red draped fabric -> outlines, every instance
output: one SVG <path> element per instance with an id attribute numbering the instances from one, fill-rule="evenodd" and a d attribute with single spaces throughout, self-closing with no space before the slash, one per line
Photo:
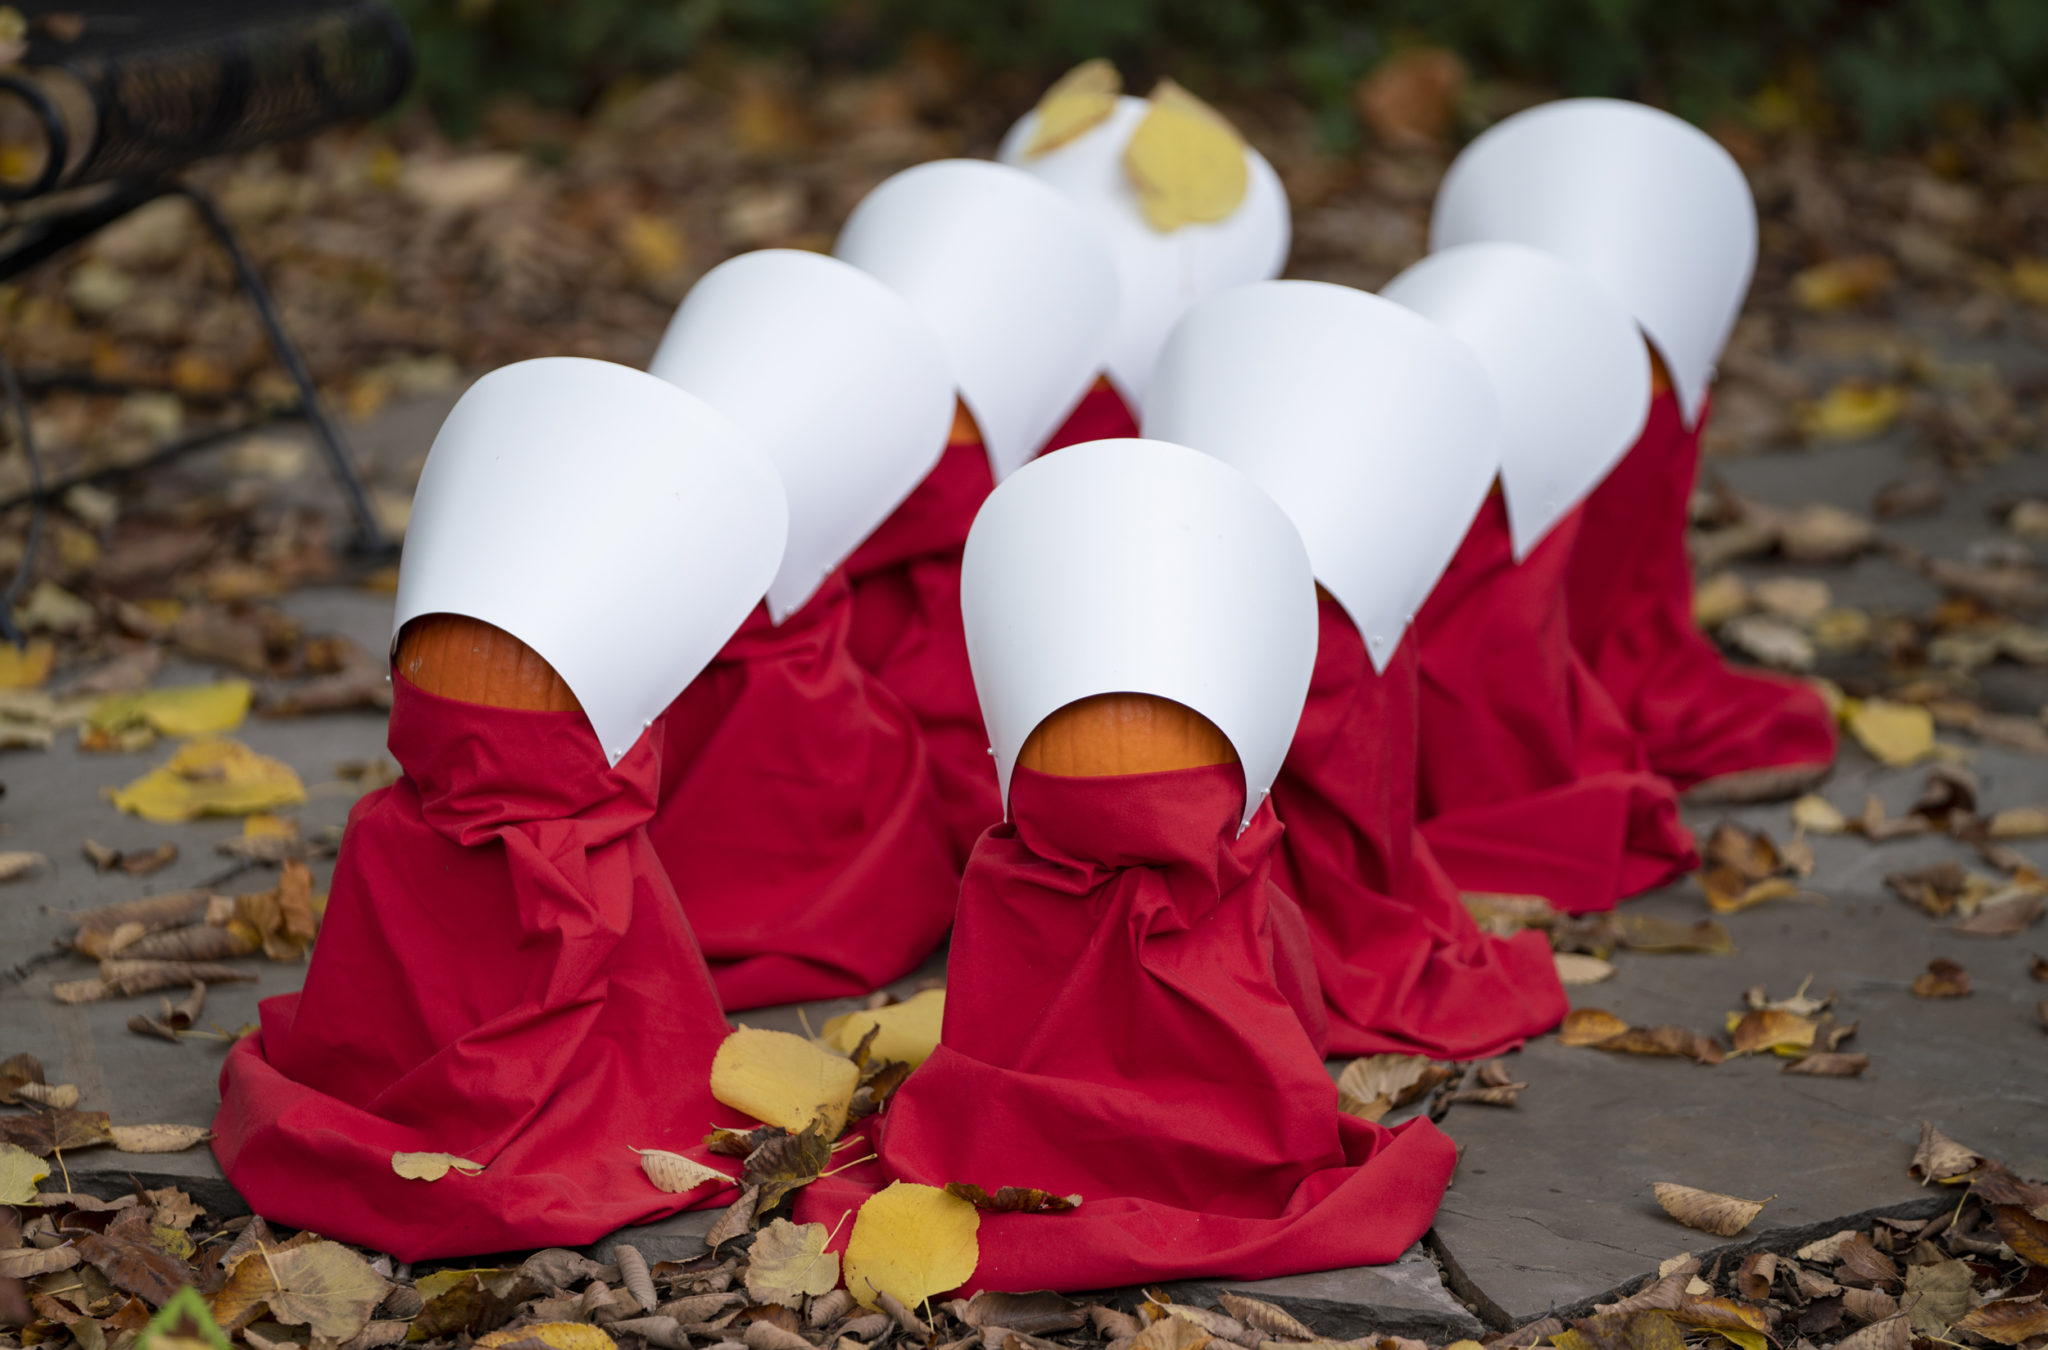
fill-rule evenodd
<path id="1" fill-rule="evenodd" d="M 1411 1053 L 1467 1060 L 1501 1053 L 1557 1025 L 1569 1008 L 1546 939 L 1534 931 L 1504 939 L 1481 933 L 1417 830 L 1415 788 L 1418 772 L 1417 643 L 1412 636 L 1401 642 L 1384 673 L 1374 673 L 1361 635 L 1337 601 L 1322 599 L 1318 651 L 1306 706 L 1271 800 L 1285 826 L 1273 872 L 1282 889 L 1299 901 L 1315 938 L 1317 972 L 1330 1015 L 1330 1051 L 1337 1054 Z"/>
<path id="2" fill-rule="evenodd" d="M 1513 559 L 1504 499 L 1491 493 L 1413 627 L 1420 668 L 1420 810 L 1423 834 L 1449 874 L 1463 890 L 1538 894 L 1570 913 L 1601 909 L 1695 868 L 1698 860 L 1669 783 L 1650 772 L 1637 737 L 1570 643 L 1565 608 L 1565 574 L 1578 524 L 1577 512 L 1567 515 L 1519 565 Z"/>
<path id="3" fill-rule="evenodd" d="M 727 1010 L 866 993 L 912 970 L 938 945 L 950 923 L 959 882 L 916 720 L 900 699 L 854 660 L 847 644 L 854 604 L 843 573 L 835 572 L 805 605 L 776 626 L 760 606 L 657 724 L 662 744 L 660 805 L 647 830 L 680 898 Z"/>
<path id="4" fill-rule="evenodd" d="M 1091 1288 L 1200 1275 L 1247 1279 L 1394 1260 L 1429 1227 L 1456 1160 L 1452 1143 L 1424 1120 L 1390 1130 L 1339 1113 L 1332 1082 L 1279 983 L 1270 856 L 1280 832 L 1269 806 L 1239 835 L 1242 773 L 1235 765 L 1109 778 L 1058 778 L 1018 768 L 1011 791 L 1013 821 L 984 835 L 968 871 L 951 949 L 943 1044 L 898 1092 L 882 1118 L 880 1164 L 806 1189 L 798 1217 L 833 1222 L 869 1188 L 893 1179 L 1039 1187 L 1086 1197 L 1079 1209 L 1062 1215 L 983 1215 L 973 1289 Z"/>
<path id="5" fill-rule="evenodd" d="M 324 923 L 303 990 L 263 1001 L 260 1031 L 234 1045 L 223 1068 L 214 1149 L 231 1184 L 266 1218 L 413 1259 L 588 1243 L 615 1229 L 725 1197 L 726 1191 L 665 1195 L 644 1179 L 631 1148 L 696 1149 L 713 1117 L 708 1068 L 727 1027 L 688 923 L 646 834 L 660 772 L 657 740 L 646 735 L 612 768 L 582 712 L 510 712 L 425 694 L 396 674 L 388 744 L 406 776 L 358 802 L 342 843 Z M 485 1166 L 481 1173 L 427 1183 L 395 1175 L 392 1154 L 443 1151 Z"/>
<path id="6" fill-rule="evenodd" d="M 1061 425 L 1037 453 L 1041 455 L 1069 446 L 1096 440 L 1134 438 L 1141 435 L 1137 420 L 1122 396 L 1106 377 L 1099 377 Z"/>
<path id="7" fill-rule="evenodd" d="M 991 466 L 978 440 L 950 444 L 934 470 L 849 558 L 844 568 L 853 588 L 854 612 L 849 641 L 854 658 L 907 704 L 922 730 L 943 823 L 952 842 L 955 868 L 963 865 L 981 831 L 1002 818 L 994 768 L 967 657 L 960 599 L 961 554 L 975 514 L 994 486 Z"/>
<path id="8" fill-rule="evenodd" d="M 1644 742 L 1651 767 L 1682 790 L 1710 778 L 1751 770 L 1832 763 L 1836 749 L 1835 727 L 1819 694 L 1803 682 L 1761 671 L 1732 669 L 1693 622 L 1691 565 L 1685 549 L 1689 502 L 1700 459 L 1700 427 L 1686 430 L 1675 394 L 1659 393 L 1638 443 L 1588 499 L 1567 577 L 1572 642 Z"/>

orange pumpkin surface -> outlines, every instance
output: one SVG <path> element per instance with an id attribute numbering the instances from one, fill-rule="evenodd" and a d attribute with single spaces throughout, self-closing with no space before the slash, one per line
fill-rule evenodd
<path id="1" fill-rule="evenodd" d="M 1673 386 L 1668 368 L 1653 344 L 1649 344 L 1646 340 L 1652 364 L 1652 390 L 1653 396 L 1668 392 Z"/>
<path id="2" fill-rule="evenodd" d="M 546 711 L 580 711 L 580 703 L 550 664 L 523 642 L 495 626 L 470 617 L 444 613 L 421 616 L 409 622 L 401 633 L 395 667 L 409 682 L 430 693 L 470 703 L 508 709 Z"/>
<path id="3" fill-rule="evenodd" d="M 1164 771 L 1238 762 L 1238 756 L 1221 731 L 1205 717 L 1182 704 L 1156 696 L 1134 693 L 1108 693 L 1081 699 L 1054 712 L 1033 731 L 1020 752 L 1018 763 L 1036 771 L 1060 776 L 1095 777 Z"/>
<path id="4" fill-rule="evenodd" d="M 981 438 L 977 423 L 964 403 L 956 398 L 956 406 L 953 424 L 947 442 L 949 446 L 980 443 Z"/>

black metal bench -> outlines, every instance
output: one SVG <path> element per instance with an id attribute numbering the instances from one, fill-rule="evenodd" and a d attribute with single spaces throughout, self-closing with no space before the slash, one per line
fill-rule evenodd
<path id="1" fill-rule="evenodd" d="M 392 106 L 410 83 L 414 62 L 403 22 L 378 0 L 128 0 L 124 3 L 15 2 L 29 22 L 26 52 L 17 64 L 0 70 L 0 100 L 16 99 L 40 138 L 11 182 L 0 178 L 0 282 L 42 262 L 160 196 L 182 194 L 225 251 L 300 399 L 275 416 L 306 419 L 348 500 L 358 549 L 377 553 L 390 548 L 364 486 L 265 285 L 225 218 L 206 195 L 176 180 L 177 171 L 202 158 L 307 135 L 330 124 L 376 114 Z M 139 460 L 46 483 L 32 437 L 22 379 L 0 353 L 0 382 L 18 418 L 33 485 L 0 508 L 37 503 L 22 572 L 0 602 L 0 632 L 35 552 L 42 502 L 85 479 L 142 468 L 242 433 L 253 421 L 165 442 Z M 90 389 L 111 390 L 104 382 L 79 381 Z"/>

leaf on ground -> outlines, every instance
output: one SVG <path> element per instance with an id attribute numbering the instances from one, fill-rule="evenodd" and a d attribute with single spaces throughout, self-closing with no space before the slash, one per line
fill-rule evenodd
<path id="1" fill-rule="evenodd" d="M 704 1239 L 707 1247 L 714 1251 L 724 1243 L 751 1231 L 757 1213 L 760 1192 L 758 1187 L 743 1187 L 737 1197 L 713 1224 Z"/>
<path id="2" fill-rule="evenodd" d="M 1990 1206 L 1990 1216 L 1993 1227 L 2020 1259 L 2036 1267 L 2048 1267 L 2048 1218 L 2039 1217 L 2019 1205 L 2001 1205 Z"/>
<path id="3" fill-rule="evenodd" d="M 1108 118 L 1114 110 L 1123 85 L 1115 64 L 1104 58 L 1094 58 L 1074 67 L 1048 88 L 1035 109 L 1037 120 L 1024 157 L 1035 158 L 1071 141 Z"/>
<path id="4" fill-rule="evenodd" d="M 2036 805 L 2001 810 L 1991 815 L 1985 824 L 1985 831 L 1991 838 L 2005 840 L 2038 838 L 2048 835 L 2048 805 Z"/>
<path id="5" fill-rule="evenodd" d="M 143 725 L 163 736 L 183 738 L 231 731 L 243 722 L 251 705 L 253 690 L 249 682 L 236 679 L 207 684 L 150 689 L 139 693 L 115 694 L 102 699 L 86 714 L 84 728 L 110 736 Z"/>
<path id="6" fill-rule="evenodd" d="M 134 1126 L 112 1126 L 110 1130 L 111 1142 L 116 1150 L 127 1153 L 166 1153 L 183 1151 L 213 1138 L 210 1127 L 185 1124 L 146 1124 Z"/>
<path id="7" fill-rule="evenodd" d="M 920 1065 L 928 1059 L 939 1043 L 946 992 L 941 988 L 921 991 L 906 1000 L 877 1009 L 844 1013 L 825 1022 L 820 1038 L 832 1048 L 850 1056 L 871 1030 L 876 1034 L 868 1049 L 869 1057 Z"/>
<path id="8" fill-rule="evenodd" d="M 444 1152 L 394 1152 L 392 1156 L 392 1170 L 402 1178 L 436 1182 L 453 1170 L 465 1176 L 474 1176 L 485 1170 L 485 1166 Z"/>
<path id="9" fill-rule="evenodd" d="M 1628 1030 L 1628 1023 L 1614 1014 L 1595 1008 L 1573 1009 L 1564 1019 L 1559 1029 L 1561 1043 L 1566 1046 L 1594 1046 Z"/>
<path id="10" fill-rule="evenodd" d="M 1170 79 L 1162 79 L 1149 96 L 1149 109 L 1124 146 L 1123 165 L 1147 223 L 1164 234 L 1185 224 L 1221 222 L 1235 212 L 1245 198 L 1249 180 L 1243 139 L 1226 118 Z"/>
<path id="11" fill-rule="evenodd" d="M 1726 928 L 1718 922 L 1705 920 L 1688 925 L 1642 913 L 1614 913 L 1601 916 L 1613 927 L 1621 946 L 1633 951 L 1659 953 L 1694 953 L 1724 955 L 1734 951 L 1732 940 Z"/>
<path id="12" fill-rule="evenodd" d="M 1632 1027 L 1593 1046 L 1602 1052 L 1634 1054 L 1655 1057 L 1682 1057 L 1710 1067 L 1722 1063 L 1726 1054 L 1715 1040 L 1681 1027 L 1667 1025 L 1647 1028 Z"/>
<path id="13" fill-rule="evenodd" d="M 0 1142 L 11 1143 L 39 1157 L 48 1157 L 55 1150 L 72 1150 L 108 1144 L 111 1140 L 108 1113 L 59 1110 L 19 1116 L 0 1116 Z"/>
<path id="14" fill-rule="evenodd" d="M 117 808 L 159 823 L 179 822 L 215 815 L 239 816 L 304 803 L 305 790 L 297 774 L 283 762 L 257 753 L 235 740 L 207 737 L 186 743 L 167 762 L 120 789 L 108 789 L 107 796 Z"/>
<path id="15" fill-rule="evenodd" d="M 1001 1186 L 993 1194 L 972 1183 L 950 1182 L 944 1188 L 948 1193 L 973 1205 L 977 1210 L 1002 1213 L 1032 1213 L 1037 1214 L 1070 1212 L 1084 1202 L 1079 1194 L 1060 1196 L 1040 1189 L 1010 1186 Z"/>
<path id="16" fill-rule="evenodd" d="M 1954 1140 L 1928 1122 L 1922 1121 L 1920 1138 L 1908 1169 L 1909 1177 L 1924 1183 L 1952 1184 L 1967 1179 L 1986 1164 L 1984 1156 Z"/>
<path id="17" fill-rule="evenodd" d="M 1794 827 L 1810 834 L 1837 835 L 1847 833 L 1850 827 L 1849 818 L 1819 794 L 1808 794 L 1797 799 L 1790 808 Z"/>
<path id="18" fill-rule="evenodd" d="M 110 1231 L 105 1234 L 87 1232 L 80 1235 L 77 1242 L 81 1256 L 117 1288 L 140 1297 L 153 1307 L 162 1307 L 180 1288 L 192 1283 L 194 1272 L 189 1264 L 168 1254 L 149 1242 Z"/>
<path id="19" fill-rule="evenodd" d="M 798 1132 L 814 1121 L 823 1121 L 825 1137 L 836 1138 L 846 1121 L 848 1106 L 858 1083 L 859 1070 L 850 1059 L 832 1053 L 810 1040 L 790 1033 L 741 1027 L 721 1042 L 711 1070 L 710 1083 L 713 1098 L 760 1121 Z"/>
<path id="20" fill-rule="evenodd" d="M 1843 1283 L 1868 1287 L 1898 1283 L 1898 1268 L 1891 1256 L 1878 1249 L 1868 1236 L 1859 1232 L 1840 1244 L 1835 1254 L 1835 1278 Z"/>
<path id="21" fill-rule="evenodd" d="M 1762 1009 L 1748 1012 L 1727 1014 L 1726 1025 L 1736 1055 L 1768 1050 L 1782 1054 L 1804 1051 L 1813 1047 L 1819 1024 L 1809 1017 L 1786 1011 Z"/>
<path id="22" fill-rule="evenodd" d="M 50 1174 L 49 1166 L 34 1154 L 12 1143 L 0 1143 L 0 1204 L 26 1204 L 33 1201 L 37 1193 L 37 1183 Z"/>
<path id="23" fill-rule="evenodd" d="M 1454 1071 L 1434 1064 L 1428 1057 L 1387 1053 L 1357 1058 L 1348 1063 L 1337 1080 L 1340 1108 L 1346 1113 L 1376 1122 L 1390 1110 L 1413 1101 L 1449 1079 Z"/>
<path id="24" fill-rule="evenodd" d="M 846 1287 L 863 1307 L 876 1308 L 880 1294 L 887 1293 L 913 1308 L 968 1281 L 980 1261 L 977 1235 L 980 1219 L 976 1207 L 938 1188 L 896 1181 L 864 1202 L 857 1213 L 844 1255 Z"/>
<path id="25" fill-rule="evenodd" d="M 1972 1295 L 1973 1273 L 1964 1261 L 1953 1258 L 1909 1267 L 1906 1273 L 1905 1290 L 1901 1303 L 1907 1311 L 1912 1329 L 1926 1336 L 1941 1336 L 1975 1306 Z"/>
<path id="26" fill-rule="evenodd" d="M 1723 1237 L 1734 1237 L 1746 1228 L 1770 1200 L 1752 1201 L 1669 1182 L 1659 1182 L 1652 1186 L 1658 1203 L 1674 1218 L 1684 1225 Z"/>
<path id="27" fill-rule="evenodd" d="M 1973 915 L 1949 926 L 1949 931 L 1959 935 L 1997 939 L 2014 937 L 2032 927 L 2048 910 L 2048 904 L 2039 893 L 2029 892 L 1986 900 Z"/>
<path id="28" fill-rule="evenodd" d="M 616 1341 L 602 1328 L 584 1323 L 555 1321 L 500 1329 L 478 1337 L 474 1343 L 476 1350 L 505 1350 L 512 1345 L 535 1340 L 549 1350 L 618 1350 Z"/>
<path id="29" fill-rule="evenodd" d="M 1905 1315 L 1899 1315 L 1872 1324 L 1841 1340 L 1834 1346 L 1832 1350 L 1908 1350 L 1914 1336 Z"/>
<path id="30" fill-rule="evenodd" d="M 831 1165 L 832 1148 L 821 1121 L 815 1120 L 797 1133 L 774 1135 L 764 1140 L 744 1161 L 739 1183 L 743 1188 L 758 1189 L 758 1210 L 763 1213 L 772 1211 L 788 1193 L 817 1179 Z"/>
<path id="31" fill-rule="evenodd" d="M 1967 970 L 1960 964 L 1947 958 L 1934 958 L 1924 973 L 1915 978 L 1911 985 L 1911 993 L 1925 999 L 1955 999 L 1970 996 L 1971 984 Z"/>
<path id="32" fill-rule="evenodd" d="M 1225 1291 L 1218 1294 L 1218 1302 L 1226 1313 L 1269 1338 L 1287 1341 L 1309 1341 L 1319 1339 L 1313 1330 L 1278 1305 L 1242 1294 Z"/>
<path id="33" fill-rule="evenodd" d="M 10 882 L 29 875 L 48 866 L 48 859 L 41 853 L 25 851 L 0 851 L 0 883 Z"/>
<path id="34" fill-rule="evenodd" d="M 275 1289 L 265 1297 L 272 1317 L 288 1325 L 306 1325 L 320 1340 L 347 1341 L 361 1332 L 390 1288 L 360 1255 L 339 1243 L 319 1240 L 305 1245 L 265 1254 Z"/>
<path id="35" fill-rule="evenodd" d="M 1482 892 L 1461 892 L 1460 901 L 1482 929 L 1499 936 L 1509 936 L 1526 928 L 1549 928 L 1557 922 L 1559 913 L 1549 900 L 1541 896 Z"/>
<path id="36" fill-rule="evenodd" d="M 1695 875 L 1709 907 L 1717 914 L 1738 913 L 1769 901 L 1797 896 L 1802 892 L 1797 883 L 1786 877 L 1773 877 L 1746 884 L 1733 879 L 1733 874 L 1726 868 L 1710 868 Z"/>
<path id="37" fill-rule="evenodd" d="M 1613 964 L 1601 958 L 1583 953 L 1557 952 L 1552 955 L 1561 984 L 1568 986 L 1584 986 L 1601 982 L 1613 976 L 1616 969 Z"/>
<path id="38" fill-rule="evenodd" d="M 1148 1326 L 1133 1340 L 1130 1350 L 1204 1350 L 1217 1339 L 1206 1329 L 1197 1323 L 1183 1318 L 1168 1315 L 1159 1317 Z"/>
<path id="39" fill-rule="evenodd" d="M 2028 1298 L 2013 1298 L 1989 1302 L 1964 1316 L 1955 1324 L 1955 1328 L 2001 1345 L 2016 1346 L 2048 1333 L 2048 1301 L 2038 1295 Z"/>
<path id="40" fill-rule="evenodd" d="M 1783 1069 L 1784 1073 L 1822 1077 L 1858 1077 L 1869 1067 L 1870 1059 L 1868 1054 L 1821 1051 L 1803 1056 L 1786 1064 Z"/>
<path id="41" fill-rule="evenodd" d="M 1920 762 L 1935 751 L 1934 726 L 1931 713 L 1924 707 L 1881 700 L 1850 700 L 1845 704 L 1842 719 L 1845 726 L 1864 749 L 1882 763 L 1894 767 L 1901 767 Z"/>
<path id="42" fill-rule="evenodd" d="M 39 1059 L 33 1054 L 23 1052 L 13 1055 L 0 1064 L 0 1104 L 19 1104 L 18 1089 L 25 1084 L 44 1084 L 46 1080 L 45 1071 Z"/>
<path id="43" fill-rule="evenodd" d="M 1000 1328 L 1036 1337 L 1079 1329 L 1089 1324 L 1090 1316 L 1087 1307 L 1053 1291 L 1018 1293 L 983 1290 L 951 1309 L 966 1326 Z M 1223 1292 L 1218 1298 L 1226 1303 L 1237 1296 Z"/>
<path id="44" fill-rule="evenodd" d="M 37 638 L 18 648 L 11 643 L 0 643 L 0 689 L 28 689 L 38 687 L 46 682 L 54 667 L 56 652 L 54 644 L 47 639 Z"/>
<path id="45" fill-rule="evenodd" d="M 284 861 L 276 888 L 234 896 L 234 918 L 227 927 L 260 944 L 267 956 L 276 961 L 297 961 L 318 933 L 319 917 L 314 895 L 311 869 L 301 860 Z"/>
<path id="46" fill-rule="evenodd" d="M 37 1276 L 73 1269 L 83 1261 L 76 1245 L 66 1244 L 47 1249 L 28 1247 L 0 1250 L 0 1279 L 31 1279 Z"/>
<path id="47" fill-rule="evenodd" d="M 801 1308 L 804 1299 L 829 1293 L 839 1284 L 840 1255 L 824 1250 L 831 1234 L 823 1223 L 797 1225 L 777 1218 L 760 1230 L 749 1253 L 745 1284 L 749 1296 L 758 1304 L 776 1304 L 790 1308 Z"/>
<path id="48" fill-rule="evenodd" d="M 655 1149 L 633 1149 L 640 1156 L 643 1173 L 658 1190 L 674 1194 L 684 1193 L 708 1184 L 732 1184 L 732 1177 L 678 1153 Z"/>

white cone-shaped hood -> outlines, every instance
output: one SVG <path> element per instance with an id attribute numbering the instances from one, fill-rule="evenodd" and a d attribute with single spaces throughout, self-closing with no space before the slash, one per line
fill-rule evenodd
<path id="1" fill-rule="evenodd" d="M 1486 372 L 1466 345 L 1442 328 L 1390 300 L 1321 282 L 1276 281 L 1225 291 L 1195 307 L 1176 329 L 1161 356 L 1144 420 L 1145 434 L 1194 447 L 1242 469 L 1280 504 L 1301 532 L 1319 580 L 1359 628 L 1376 669 L 1384 671 L 1406 628 L 1452 559 L 1499 469 L 1500 413 Z"/>
<path id="2" fill-rule="evenodd" d="M 443 611 L 488 622 L 520 639 L 548 662 L 575 694 L 613 765 L 712 658 L 758 602 L 781 560 L 787 520 L 781 485 L 771 460 L 728 420 L 699 400 L 650 375 L 613 363 L 577 358 L 548 358 L 515 363 L 484 376 L 461 397 L 434 441 L 418 484 L 401 562 L 393 637 L 413 618 Z"/>
<path id="3" fill-rule="evenodd" d="M 744 254 L 719 265 L 697 282 L 672 320 L 649 371 L 693 394 L 729 418 L 773 459 L 788 495 L 789 537 L 782 563 L 765 596 L 777 623 L 807 602 L 823 579 L 904 500 L 942 455 L 953 417 L 954 389 L 947 361 L 935 335 L 898 295 L 864 272 L 826 256 L 791 249 Z"/>
<path id="4" fill-rule="evenodd" d="M 1554 525 L 1586 496 L 1627 452 L 1643 428 L 1651 396 L 1651 364 L 1636 324 L 1627 311 L 1585 272 L 1549 254 L 1516 243 L 1483 243 L 1456 246 L 1432 255 L 1399 274 L 1380 293 L 1452 331 L 1474 351 L 1491 378 L 1503 418 L 1501 469 L 1515 557 L 1524 558 Z"/>
<path id="5" fill-rule="evenodd" d="M 1458 156 L 1441 185 L 1431 224 L 1431 250 L 1479 241 L 1519 241 L 1581 266 L 1627 308 L 1664 357 L 1688 424 L 1695 422 L 1750 283 L 1757 252 L 1757 216 L 1749 187 L 1736 161 L 1708 135 L 1675 116 L 1639 104 L 1607 99 L 1573 99 L 1544 104 L 1510 117 L 1479 136 Z"/>
<path id="6" fill-rule="evenodd" d="M 1076 700 L 1114 691 L 1172 699 L 1204 715 L 1220 729 L 1239 755 L 1248 789 L 1241 825 L 1266 797 L 1294 736 L 1314 665 L 1317 625 L 1312 573 L 1301 540 L 1281 509 L 1243 475 L 1208 456 L 1158 441 L 1126 439 L 1084 443 L 1032 462 L 1000 485 L 983 506 L 965 545 L 961 596 L 969 656 L 1005 802 L 1017 756 L 1031 732 L 1049 715 Z"/>
<path id="7" fill-rule="evenodd" d="M 854 208 L 833 250 L 836 256 L 881 280 L 904 299 L 936 332 L 948 356 L 954 383 L 980 430 L 998 481 L 1036 452 L 1098 375 L 1118 308 L 1116 268 L 1107 247 L 1078 207 L 1037 179 L 1014 168 L 981 161 L 941 160 L 913 167 L 881 183 Z"/>
<path id="8" fill-rule="evenodd" d="M 1163 234 L 1146 221 L 1123 161 L 1124 147 L 1151 107 L 1146 100 L 1123 95 L 1108 118 L 1074 139 L 1038 156 L 1024 153 L 1039 125 L 1036 109 L 1012 126 L 997 157 L 1049 183 L 1080 206 L 1113 250 L 1120 283 L 1120 307 L 1103 366 L 1132 409 L 1141 408 L 1157 357 L 1174 323 L 1190 306 L 1220 289 L 1276 277 L 1284 266 L 1290 240 L 1289 204 L 1276 172 L 1256 150 L 1246 147 L 1247 190 L 1245 199 L 1229 218 L 1212 224 L 1189 224 Z"/>

